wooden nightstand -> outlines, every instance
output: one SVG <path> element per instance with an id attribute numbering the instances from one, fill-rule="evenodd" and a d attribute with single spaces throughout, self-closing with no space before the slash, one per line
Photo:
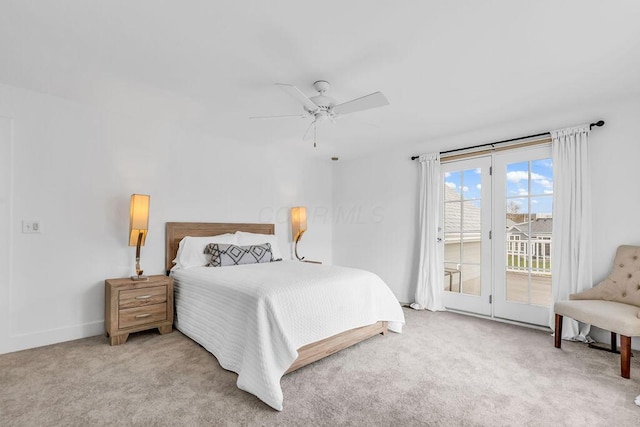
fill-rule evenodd
<path id="1" fill-rule="evenodd" d="M 111 279 L 105 280 L 105 329 L 111 345 L 120 345 L 126 342 L 130 333 L 156 328 L 163 334 L 172 332 L 173 316 L 174 312 L 173 301 L 173 278 L 160 275 L 150 276 L 148 281 L 134 281 L 129 278 Z"/>

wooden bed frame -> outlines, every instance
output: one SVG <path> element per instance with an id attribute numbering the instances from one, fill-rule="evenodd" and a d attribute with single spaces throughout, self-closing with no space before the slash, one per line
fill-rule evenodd
<path id="1" fill-rule="evenodd" d="M 179 243 L 185 236 L 210 236 L 240 231 L 263 234 L 275 234 L 275 224 L 226 223 L 168 222 L 166 226 L 166 250 L 165 267 L 168 274 L 173 265 L 172 261 L 176 256 Z M 387 321 L 380 321 L 374 324 L 349 330 L 330 337 L 304 346 L 298 349 L 298 357 L 285 373 L 291 372 L 378 334 L 387 335 Z"/>

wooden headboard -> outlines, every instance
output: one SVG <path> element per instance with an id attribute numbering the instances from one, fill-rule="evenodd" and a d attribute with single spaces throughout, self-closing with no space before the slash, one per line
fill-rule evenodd
<path id="1" fill-rule="evenodd" d="M 173 266 L 172 262 L 176 256 L 180 241 L 186 236 L 211 236 L 239 231 L 263 234 L 275 234 L 275 224 L 269 224 L 233 223 L 210 223 L 188 222 L 167 222 L 166 227 L 165 269 L 168 273 Z"/>

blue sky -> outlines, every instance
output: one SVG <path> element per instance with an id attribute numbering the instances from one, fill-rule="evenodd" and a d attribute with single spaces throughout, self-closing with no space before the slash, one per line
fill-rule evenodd
<path id="1" fill-rule="evenodd" d="M 552 162 L 550 158 L 527 162 L 523 162 L 508 164 L 506 169 L 507 187 L 507 203 L 514 203 L 519 206 L 519 213 L 526 213 L 528 208 L 528 197 L 530 193 L 531 213 L 552 213 L 552 203 L 553 181 Z M 480 169 L 470 169 L 468 170 L 445 173 L 445 185 L 454 190 L 458 195 L 462 194 L 465 199 L 481 199 L 481 180 Z"/>

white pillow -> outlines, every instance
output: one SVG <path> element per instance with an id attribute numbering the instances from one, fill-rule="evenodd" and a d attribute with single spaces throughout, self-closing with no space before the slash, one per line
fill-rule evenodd
<path id="1" fill-rule="evenodd" d="M 209 256 L 204 253 L 205 248 L 209 243 L 232 244 L 238 245 L 238 237 L 235 234 L 229 233 L 213 236 L 198 237 L 186 236 L 180 242 L 176 258 L 172 261 L 175 265 L 171 270 L 186 269 L 194 267 L 206 266 L 210 262 Z"/>
<path id="2" fill-rule="evenodd" d="M 247 232 L 237 231 L 236 234 L 238 237 L 238 245 L 240 246 L 257 245 L 265 243 L 270 243 L 274 260 L 279 260 L 283 259 L 278 243 L 277 235 L 263 234 L 251 233 Z"/>

